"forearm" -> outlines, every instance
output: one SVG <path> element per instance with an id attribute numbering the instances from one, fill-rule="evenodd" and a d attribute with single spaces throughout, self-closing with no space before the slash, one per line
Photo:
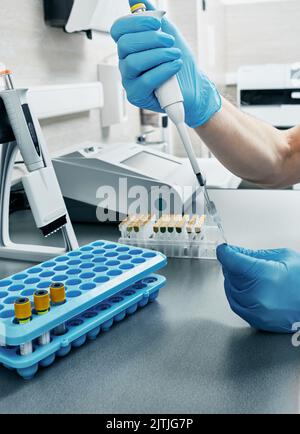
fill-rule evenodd
<path id="1" fill-rule="evenodd" d="M 251 182 L 271 187 L 287 186 L 300 181 L 300 144 L 298 139 L 299 133 L 299 128 L 283 132 L 276 129 L 271 126 L 240 111 L 224 98 L 222 110 L 210 119 L 206 124 L 197 128 L 197 132 L 218 159 L 230 170 L 238 176 Z"/>

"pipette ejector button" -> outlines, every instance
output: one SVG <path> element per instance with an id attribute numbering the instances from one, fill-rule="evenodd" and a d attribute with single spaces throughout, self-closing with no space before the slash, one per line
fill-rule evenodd
<path id="1" fill-rule="evenodd" d="M 138 3 L 134 5 L 131 8 L 131 13 L 145 12 L 147 9 L 144 3 Z"/>

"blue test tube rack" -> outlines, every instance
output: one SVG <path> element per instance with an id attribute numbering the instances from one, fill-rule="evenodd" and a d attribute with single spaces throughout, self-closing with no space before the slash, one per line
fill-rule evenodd
<path id="1" fill-rule="evenodd" d="M 165 285 L 166 279 L 159 275 L 153 274 L 167 264 L 167 258 L 162 253 L 105 241 L 98 241 L 81 248 L 0 281 L 0 364 L 9 369 L 14 370 L 26 380 L 32 379 L 41 367 L 48 367 L 54 363 L 56 357 L 63 357 L 70 353 L 71 349 L 81 347 L 88 340 L 94 340 L 102 332 L 107 332 L 113 326 L 149 303 L 155 301 L 161 288 Z M 33 304 L 33 296 L 36 290 L 49 289 L 54 282 L 63 282 L 66 289 L 66 303 L 60 306 L 51 306 L 50 312 L 42 316 L 33 314 L 32 319 L 28 324 L 19 324 L 15 321 L 14 304 L 19 297 L 28 297 Z M 25 356 L 20 355 L 20 346 L 32 341 L 33 347 L 32 353 Z M 50 342 L 46 345 L 40 346 L 37 339 L 45 333 L 50 333 Z M 62 324 L 66 326 L 66 332 L 58 337 L 53 331 Z"/>

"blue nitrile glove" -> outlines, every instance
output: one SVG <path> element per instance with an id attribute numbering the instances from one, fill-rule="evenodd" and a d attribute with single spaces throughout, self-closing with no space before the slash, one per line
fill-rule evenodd
<path id="1" fill-rule="evenodd" d="M 123 80 L 123 84 L 127 93 L 128 100 L 135 106 L 158 112 L 162 112 L 154 91 L 177 73 L 183 95 L 185 100 L 186 122 L 190 127 L 195 128 L 205 123 L 217 112 L 221 109 L 221 98 L 214 84 L 210 82 L 206 76 L 198 70 L 193 56 L 187 44 L 176 28 L 165 18 L 161 21 L 153 17 L 145 17 L 136 15 L 119 19 L 112 27 L 111 34 L 117 44 L 120 61 L 120 68 Z M 155 9 L 149 1 L 143 1 L 149 10 Z M 129 0 L 131 6 L 138 2 Z"/>
<path id="2" fill-rule="evenodd" d="M 282 333 L 292 333 L 293 324 L 300 321 L 300 254 L 288 249 L 256 251 L 225 245 L 218 246 L 218 258 L 222 265 L 225 278 L 225 290 L 232 310 L 250 324 L 253 328 L 266 331 Z"/>

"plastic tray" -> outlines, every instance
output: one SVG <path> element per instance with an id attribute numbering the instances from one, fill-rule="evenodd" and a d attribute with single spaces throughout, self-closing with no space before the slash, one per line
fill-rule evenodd
<path id="1" fill-rule="evenodd" d="M 167 261 L 165 256 L 158 252 L 134 248 L 120 244 L 103 241 L 97 241 L 87 246 L 22 272 L 0 282 L 0 340 L 1 345 L 17 346 L 33 340 L 63 323 L 86 311 L 97 304 L 110 297 L 166 265 Z M 32 321 L 24 326 L 14 323 L 14 303 L 16 298 L 25 296 L 33 300 L 33 295 L 36 290 L 48 288 L 54 282 L 63 282 L 67 290 L 67 302 L 61 306 L 53 306 L 48 314 L 43 316 L 33 315 Z"/>
<path id="2" fill-rule="evenodd" d="M 119 292 L 119 293 L 83 312 L 67 322 L 67 332 L 62 336 L 56 336 L 51 332 L 51 341 L 48 345 L 40 346 L 35 341 L 33 346 L 34 350 L 33 353 L 27 356 L 20 356 L 19 351 L 19 347 L 14 347 L 0 348 L 0 362 L 5 367 L 12 370 L 17 370 L 18 374 L 25 379 L 29 380 L 33 378 L 41 367 L 48 367 L 54 363 L 56 357 L 64 357 L 70 353 L 71 349 L 81 347 L 88 340 L 93 340 L 97 338 L 100 333 L 109 331 L 113 324 L 122 321 L 128 315 L 132 315 L 139 309 L 156 300 L 160 290 L 164 285 L 166 280 L 163 276 L 151 275 L 144 279 Z"/>

